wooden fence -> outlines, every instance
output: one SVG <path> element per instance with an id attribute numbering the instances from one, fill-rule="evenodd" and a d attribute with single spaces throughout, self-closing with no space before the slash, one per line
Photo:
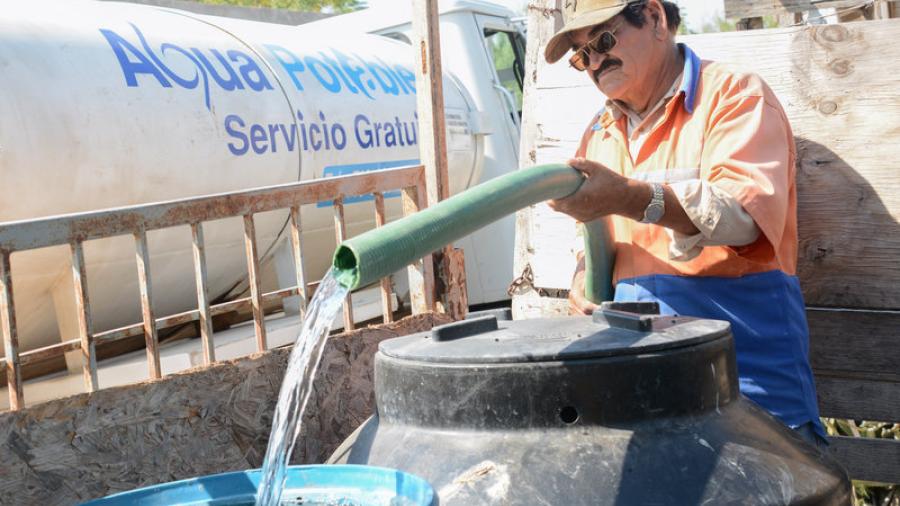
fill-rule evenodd
<path id="1" fill-rule="evenodd" d="M 423 165 L 281 185 L 224 194 L 0 224 L 0 316 L 5 355 L 4 359 L 11 410 L 20 410 L 24 405 L 21 366 L 79 349 L 82 355 L 85 387 L 89 393 L 98 390 L 96 345 L 144 334 L 150 378 L 160 379 L 161 373 L 157 330 L 199 320 L 204 365 L 215 362 L 212 325 L 212 316 L 251 305 L 253 314 L 257 351 L 267 350 L 263 304 L 299 295 L 301 315 L 305 310 L 309 294 L 304 273 L 300 206 L 325 201 L 333 202 L 336 241 L 340 243 L 345 237 L 344 198 L 374 194 L 376 227 L 385 223 L 384 192 L 401 189 L 404 214 L 414 213 L 425 206 L 425 178 Z M 65 244 L 71 248 L 71 266 L 78 316 L 79 338 L 19 354 L 10 257 L 12 253 Z M 83 246 L 85 241 L 130 234 L 134 236 L 143 318 L 143 322 L 100 333 L 93 332 Z M 147 232 L 185 225 L 191 227 L 198 309 L 160 318 L 153 314 Z M 250 289 L 249 297 L 214 305 L 209 302 L 203 222 L 242 216 Z M 254 222 L 254 214 L 290 208 L 290 228 L 297 285 L 268 293 L 261 293 L 259 275 L 260 266 Z M 430 310 L 434 283 L 430 257 L 409 267 L 412 307 L 415 314 Z M 391 321 L 391 290 L 389 280 L 381 283 L 383 316 L 386 323 Z M 349 293 L 344 305 L 344 329 L 351 330 L 355 327 Z"/>
<path id="2" fill-rule="evenodd" d="M 729 62 L 761 74 L 776 92 L 792 123 L 798 149 L 799 275 L 804 292 L 811 335 L 811 358 L 823 417 L 900 422 L 900 261 L 900 177 L 896 165 L 900 155 L 900 78 L 900 20 L 888 20 L 689 36 L 681 39 L 703 58 Z M 543 48 L 559 20 L 558 4 L 552 0 L 531 5 L 521 155 L 524 164 L 557 163 L 572 156 L 585 127 L 604 101 L 587 76 L 567 68 L 565 61 L 552 66 L 543 62 Z M 530 272 L 532 288 L 519 290 L 512 303 L 516 317 L 567 313 L 565 298 L 574 268 L 574 222 L 540 205 L 522 211 L 517 219 L 516 273 Z M 900 483 L 900 440 L 834 437 L 831 448 L 856 479 Z"/>
<path id="3" fill-rule="evenodd" d="M 792 24 L 811 19 L 816 22 L 821 21 L 824 9 L 834 9 L 834 21 L 848 21 L 862 18 L 869 19 L 883 19 L 896 17 L 897 11 L 896 2 L 888 0 L 724 0 L 724 14 L 726 18 L 742 20 L 742 25 L 751 27 L 757 24 L 761 26 L 762 17 L 767 16 Z"/>

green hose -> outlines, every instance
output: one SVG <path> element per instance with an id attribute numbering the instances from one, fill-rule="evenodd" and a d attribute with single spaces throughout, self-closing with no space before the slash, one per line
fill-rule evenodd
<path id="1" fill-rule="evenodd" d="M 612 268 L 614 264 L 615 254 L 614 245 L 607 228 L 607 220 L 599 219 L 594 221 L 583 224 L 585 248 L 585 297 L 590 301 L 596 304 L 606 301 L 613 300 Z"/>
<path id="2" fill-rule="evenodd" d="M 545 200 L 563 198 L 575 192 L 585 179 L 581 173 L 564 164 L 549 164 L 516 171 L 490 180 L 451 197 L 434 206 L 344 241 L 336 250 L 333 262 L 340 283 L 352 290 L 367 285 L 400 269 L 416 260 L 501 218 L 520 209 Z M 606 278 L 595 285 L 599 288 L 608 284 L 609 238 L 597 238 L 591 235 L 606 234 L 601 220 L 600 227 L 585 227 L 586 253 L 599 254 L 589 265 Z M 592 301 L 607 300 L 608 289 L 592 295 L 603 297 Z"/>

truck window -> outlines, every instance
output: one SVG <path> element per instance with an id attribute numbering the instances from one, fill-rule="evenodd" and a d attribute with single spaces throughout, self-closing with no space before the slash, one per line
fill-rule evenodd
<path id="1" fill-rule="evenodd" d="M 524 43 L 520 33 L 486 29 L 484 33 L 487 44 L 491 51 L 494 66 L 502 86 L 508 90 L 514 99 L 514 105 L 517 114 L 521 119 L 524 69 Z"/>

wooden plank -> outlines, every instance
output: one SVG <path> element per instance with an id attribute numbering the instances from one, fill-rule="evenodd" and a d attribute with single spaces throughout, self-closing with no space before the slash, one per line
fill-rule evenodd
<path id="1" fill-rule="evenodd" d="M 852 479 L 888 483 L 900 484 L 900 440 L 879 439 L 871 438 L 837 437 L 829 437 L 829 450 L 847 470 L 849 475 Z"/>
<path id="2" fill-rule="evenodd" d="M 209 294 L 205 246 L 202 223 L 191 224 L 193 258 L 195 274 L 195 280 L 198 302 L 198 313 L 200 328 L 201 345 L 203 356 L 203 364 L 208 365 L 215 362 L 215 349 L 213 341 L 213 332 L 212 319 L 210 313 Z"/>
<path id="3" fill-rule="evenodd" d="M 575 221 L 565 215 L 555 212 L 545 203 L 540 203 L 532 207 L 532 215 L 534 219 L 532 230 L 535 236 L 539 238 L 535 242 L 539 245 L 534 251 L 531 256 L 532 265 L 540 268 L 533 271 L 534 286 L 546 289 L 569 289 L 576 265 L 575 256 L 575 251 L 583 249 L 583 240 L 579 240 Z"/>
<path id="4" fill-rule="evenodd" d="M 891 16 L 891 9 L 890 2 L 886 0 L 874 0 L 873 9 L 873 19 L 889 19 Z"/>
<path id="5" fill-rule="evenodd" d="M 336 244 L 340 245 L 346 239 L 346 228 L 343 199 L 341 196 L 333 200 L 334 223 Z M 348 291 L 343 306 L 344 330 L 354 330 L 354 320 L 352 308 L 352 296 Z"/>
<path id="6" fill-rule="evenodd" d="M 271 186 L 238 192 L 174 200 L 155 204 L 140 205 L 0 224 L 0 250 L 16 251 L 68 244 L 77 240 L 85 241 L 106 237 L 131 234 L 138 229 L 147 231 L 206 221 L 289 208 L 296 205 L 311 204 L 333 199 L 335 195 L 352 196 L 367 195 L 375 191 L 390 191 L 416 184 L 420 177 L 422 165 L 382 170 L 375 173 L 366 173 Z"/>
<path id="7" fill-rule="evenodd" d="M 136 249 L 136 259 L 139 281 L 143 320 L 143 328 L 145 339 L 149 371 L 150 379 L 158 379 L 162 377 L 158 342 L 158 334 L 152 307 L 152 289 L 150 277 L 150 260 L 146 232 L 141 230 L 134 233 Z"/>
<path id="8" fill-rule="evenodd" d="M 828 1 L 806 0 L 724 0 L 724 13 L 726 18 L 733 19 L 748 18 L 766 16 L 776 16 L 786 12 L 793 13 L 815 11 L 824 8 L 846 8 L 860 5 L 860 0 L 838 0 Z"/>
<path id="9" fill-rule="evenodd" d="M 433 256 L 430 254 L 422 257 L 424 304 L 426 308 L 426 312 L 434 311 L 436 306 L 435 301 L 435 264 Z M 424 170 L 420 180 L 415 188 L 415 192 L 410 196 L 417 201 L 415 208 L 417 210 L 424 210 L 427 206 L 426 197 L 425 193 L 426 189 Z M 403 203 L 404 213 L 406 213 L 407 203 Z M 404 198 L 407 193 L 404 192 Z"/>
<path id="10" fill-rule="evenodd" d="M 411 304 L 413 314 L 421 314 L 432 310 L 434 306 L 434 280 L 432 256 L 430 254 L 415 261 L 408 266 L 407 270 L 408 274 Z M 417 212 L 424 207 L 424 183 L 417 187 L 413 186 L 402 189 L 402 204 L 404 217 Z"/>
<path id="11" fill-rule="evenodd" d="M 252 214 L 248 214 L 243 216 L 244 230 L 244 238 L 248 269 L 250 292 L 251 290 L 251 303 L 254 320 L 254 325 L 257 347 L 257 351 L 264 351 L 267 349 L 265 320 L 261 295 L 259 256 L 255 230 L 254 218 Z"/>
<path id="12" fill-rule="evenodd" d="M 385 324 L 393 321 L 393 314 L 390 277 L 386 277 L 381 279 L 381 295 L 383 320 Z M 376 228 L 383 226 L 385 223 L 385 218 L 384 197 L 382 192 L 377 192 L 374 194 L 375 200 L 375 220 Z"/>
<path id="13" fill-rule="evenodd" d="M 44 360 L 27 364 L 20 354 L 20 363 L 22 380 L 25 381 L 60 372 L 67 371 L 67 368 L 64 355 L 55 356 Z M 0 374 L 0 388 L 7 386 L 7 379 L 5 374 Z M 98 360 L 103 358 L 98 352 Z M 76 340 L 79 345 L 81 344 Z"/>
<path id="14" fill-rule="evenodd" d="M 837 21 L 841 23 L 864 21 L 872 18 L 872 11 L 864 5 L 857 8 L 850 8 L 837 11 Z"/>
<path id="15" fill-rule="evenodd" d="M 821 372 L 814 371 L 817 392 L 821 416 L 836 418 L 890 422 L 900 422 L 900 382 L 892 381 L 880 381 L 868 379 L 828 376 Z"/>
<path id="16" fill-rule="evenodd" d="M 299 307 L 301 318 L 305 317 L 308 300 L 308 290 L 303 259 L 300 206 L 292 206 L 290 223 L 292 247 L 292 254 L 294 261 L 295 272 L 299 298 Z"/>
<path id="17" fill-rule="evenodd" d="M 88 294 L 88 288 L 83 246 L 81 242 L 71 243 L 71 263 L 79 333 L 79 338 L 85 387 L 88 392 L 95 392 L 99 387 L 97 373 L 97 365 L 90 305 Z"/>
<path id="18" fill-rule="evenodd" d="M 73 339 L 67 341 L 27 351 L 20 354 L 20 362 L 23 366 L 51 358 L 64 356 L 66 352 L 78 350 L 81 348 L 81 339 Z M 97 337 L 95 334 L 95 347 L 97 342 Z M 142 324 L 138 327 L 142 329 Z"/>
<path id="19" fill-rule="evenodd" d="M 807 315 L 810 331 L 810 363 L 815 370 L 830 371 L 832 375 L 841 373 L 848 376 L 853 374 L 886 375 L 900 375 L 897 359 L 900 354 L 900 313 L 808 308 Z"/>
<path id="20" fill-rule="evenodd" d="M 0 324 L 2 328 L 4 347 L 4 360 L 6 372 L 10 409 L 15 411 L 24 407 L 24 401 L 21 369 L 19 361 L 18 344 L 15 309 L 11 271 L 10 253 L 6 251 L 0 251 Z"/>
<path id="21" fill-rule="evenodd" d="M 523 168 L 538 164 L 538 152 L 543 138 L 541 125 L 550 113 L 551 109 L 541 104 L 541 97 L 546 94 L 540 89 L 538 78 L 542 74 L 545 66 L 543 53 L 547 42 L 562 22 L 560 0 L 543 0 L 530 3 L 528 11 L 528 24 L 525 59 L 525 77 L 523 85 L 523 110 L 519 159 Z M 516 227 L 514 261 L 514 276 L 520 276 L 530 264 L 537 238 L 534 233 L 534 206 L 529 206 L 516 212 Z M 512 312 L 515 319 L 534 316 L 533 300 L 523 294 L 513 294 Z M 560 157 L 557 162 L 565 158 Z"/>

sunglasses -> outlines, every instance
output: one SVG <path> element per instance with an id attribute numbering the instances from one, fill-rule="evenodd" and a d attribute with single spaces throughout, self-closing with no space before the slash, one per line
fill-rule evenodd
<path id="1" fill-rule="evenodd" d="M 611 30 L 604 31 L 576 50 L 574 54 L 569 59 L 569 65 L 579 71 L 583 71 L 590 65 L 590 57 L 592 53 L 596 53 L 601 54 L 606 53 L 616 46 L 617 40 L 614 34 L 621 25 L 619 25 Z"/>

